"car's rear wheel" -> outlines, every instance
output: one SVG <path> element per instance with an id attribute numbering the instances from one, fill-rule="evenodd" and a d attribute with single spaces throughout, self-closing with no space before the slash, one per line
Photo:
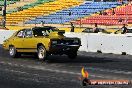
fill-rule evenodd
<path id="1" fill-rule="evenodd" d="M 45 47 L 41 45 L 42 46 L 38 46 L 37 51 L 37 55 L 39 60 L 44 60 L 42 61 L 46 60 L 47 57 L 46 52 L 47 54 Z"/>
<path id="2" fill-rule="evenodd" d="M 77 56 L 77 51 L 70 51 L 68 54 L 68 58 L 73 59 L 75 59 Z"/>
<path id="3" fill-rule="evenodd" d="M 21 55 L 19 54 L 14 46 L 9 46 L 9 54 L 12 58 L 16 58 L 17 57 Z"/>

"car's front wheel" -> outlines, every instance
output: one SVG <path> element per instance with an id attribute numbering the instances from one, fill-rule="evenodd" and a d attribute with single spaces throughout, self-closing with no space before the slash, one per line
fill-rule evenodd
<path id="1" fill-rule="evenodd" d="M 19 56 L 17 51 L 15 47 L 13 46 L 9 46 L 9 55 L 13 58 L 14 58 Z"/>
<path id="2" fill-rule="evenodd" d="M 44 46 L 40 45 L 42 46 L 38 46 L 37 51 L 37 55 L 39 60 L 46 60 L 47 56 L 46 54 L 46 50 Z"/>
<path id="3" fill-rule="evenodd" d="M 75 59 L 77 56 L 77 51 L 72 51 L 68 53 L 68 58 L 73 59 Z"/>

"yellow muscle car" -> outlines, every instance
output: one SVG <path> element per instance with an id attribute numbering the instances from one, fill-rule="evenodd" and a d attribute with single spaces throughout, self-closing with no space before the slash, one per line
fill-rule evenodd
<path id="1" fill-rule="evenodd" d="M 48 55 L 58 54 L 60 55 L 64 54 L 68 55 L 69 58 L 72 59 L 76 58 L 77 54 L 77 52 L 81 44 L 81 42 L 79 38 L 71 38 L 65 37 L 63 34 L 66 32 L 58 30 L 56 27 L 46 26 L 42 27 L 35 27 L 31 29 L 23 29 L 16 32 L 8 39 L 4 41 L 3 46 L 3 47 L 5 50 L 9 50 L 9 55 L 14 58 L 19 56 L 23 53 L 34 53 L 40 60 L 44 60 L 46 59 Z"/>

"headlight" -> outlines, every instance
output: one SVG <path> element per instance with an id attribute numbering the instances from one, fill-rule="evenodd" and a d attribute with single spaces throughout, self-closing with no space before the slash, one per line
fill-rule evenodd
<path id="1" fill-rule="evenodd" d="M 52 44 L 57 44 L 57 41 L 52 41 Z"/>

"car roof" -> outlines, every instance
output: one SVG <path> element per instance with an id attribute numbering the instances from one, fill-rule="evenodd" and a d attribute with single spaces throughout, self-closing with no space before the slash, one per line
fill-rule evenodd
<path id="1" fill-rule="evenodd" d="M 42 26 L 44 27 L 39 27 L 27 28 L 22 29 L 18 31 L 19 32 L 20 31 L 27 30 L 31 29 L 30 30 L 34 29 L 32 30 L 44 29 L 48 28 L 48 29 L 52 28 L 56 28 L 57 27 L 47 26 Z"/>
<path id="2" fill-rule="evenodd" d="M 41 27 L 35 27 L 31 29 L 34 29 L 45 28 L 54 28 L 56 27 L 48 26 L 45 26 Z"/>

